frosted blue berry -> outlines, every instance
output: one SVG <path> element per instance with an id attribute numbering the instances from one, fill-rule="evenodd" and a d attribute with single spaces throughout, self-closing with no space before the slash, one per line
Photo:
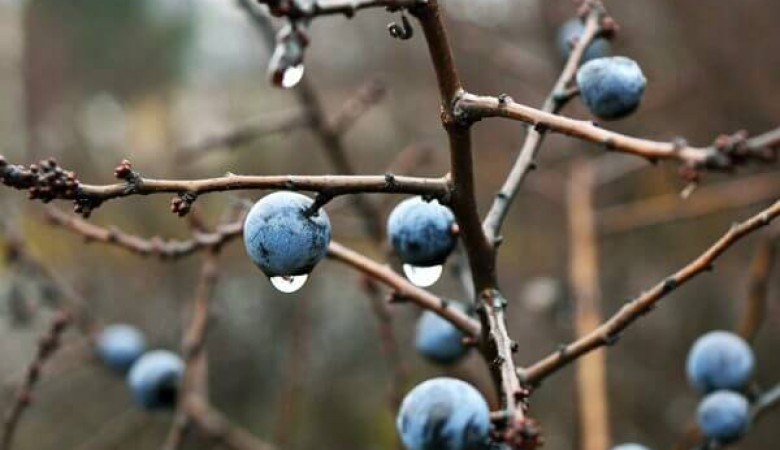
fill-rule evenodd
<path id="1" fill-rule="evenodd" d="M 622 118 L 634 112 L 641 103 L 646 84 L 646 80 L 639 65 L 634 61 L 625 57 L 618 56 L 614 57 L 606 57 L 594 59 L 581 66 L 576 75 L 576 79 L 583 101 L 592 113 L 601 119 L 610 120 Z"/>
<path id="2" fill-rule="evenodd" d="M 396 424 L 404 445 L 409 450 L 483 450 L 488 443 L 488 435 L 490 427 L 490 415 L 488 405 L 480 393 L 469 384 L 456 379 L 443 377 L 429 380 L 418 385 L 406 395 L 399 411 Z"/>
<path id="3" fill-rule="evenodd" d="M 110 368 L 119 372 L 126 372 L 132 365 L 146 350 L 146 342 L 142 333 L 136 328 L 130 325 L 122 324 L 113 324 L 104 328 L 97 337 L 95 343 L 95 348 L 98 355 L 103 362 Z"/>
<path id="4" fill-rule="evenodd" d="M 572 44 L 576 42 L 583 34 L 585 27 L 582 21 L 577 17 L 566 22 L 559 28 L 556 41 L 559 50 L 564 60 L 569 59 L 572 49 Z M 599 37 L 594 39 L 584 52 L 582 60 L 583 63 L 596 58 L 607 56 L 610 52 L 611 45 L 608 40 Z"/>
<path id="5" fill-rule="evenodd" d="M 456 245 L 457 240 L 453 228 L 455 224 L 455 217 L 450 209 L 442 205 L 436 200 L 426 201 L 419 197 L 413 197 L 403 201 L 396 206 L 388 218 L 387 229 L 393 247 L 403 262 L 414 266 L 425 267 L 435 266 L 443 264 Z"/>
<path id="6" fill-rule="evenodd" d="M 301 194 L 289 192 L 275 192 L 264 197 L 252 207 L 246 218 L 244 226 L 244 241 L 246 250 L 252 261 L 269 277 L 288 277 L 308 274 L 318 262 L 326 256 L 331 237 L 331 226 L 327 214 L 321 209 L 315 212 L 309 210 L 313 203 L 312 199 Z"/>
<path id="7" fill-rule="evenodd" d="M 424 311 L 418 320 L 416 329 L 415 346 L 417 350 L 420 354 L 434 362 L 442 364 L 451 364 L 457 361 L 467 353 L 468 347 L 464 345 L 463 340 L 465 336 L 461 331 L 450 322 L 434 312 L 430 311 Z"/>
<path id="8" fill-rule="evenodd" d="M 134 398 L 139 405 L 148 410 L 165 409 L 174 407 L 176 403 L 179 389 L 184 374 L 185 366 L 181 358 L 174 353 L 164 350 L 156 350 L 148 352 L 139 358 L 131 368 L 127 378 L 129 386 Z"/>
<path id="9" fill-rule="evenodd" d="M 695 388 L 702 392 L 710 392 L 716 390 L 742 390 L 750 381 L 753 375 L 755 367 L 755 359 L 751 348 L 743 339 L 734 333 L 723 331 L 714 331 L 706 334 L 697 339 L 690 350 L 687 358 L 686 367 L 688 379 Z"/>
<path id="10" fill-rule="evenodd" d="M 697 410 L 697 422 L 704 436 L 721 443 L 728 443 L 739 439 L 747 431 L 750 420 L 750 410 L 748 401 L 742 395 L 729 391 L 718 391 L 708 395 L 702 400 Z"/>

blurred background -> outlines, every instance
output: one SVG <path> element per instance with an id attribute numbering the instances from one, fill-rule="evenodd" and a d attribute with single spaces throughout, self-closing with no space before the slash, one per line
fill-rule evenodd
<path id="1" fill-rule="evenodd" d="M 273 88 L 265 76 L 270 52 L 256 28 L 236 2 L 219 0 L 0 0 L 0 152 L 12 161 L 29 163 L 51 155 L 89 183 L 109 183 L 116 163 L 128 157 L 145 176 L 185 178 L 217 176 L 228 171 L 243 174 L 322 174 L 334 171 L 315 136 L 304 127 L 267 135 L 232 147 L 197 153 L 192 146 L 243 126 L 262 124 L 303 110 L 293 92 Z M 236 242 L 224 250 L 214 306 L 215 320 L 208 341 L 213 403 L 237 423 L 284 449 L 390 449 L 396 445 L 393 417 L 387 406 L 391 372 L 382 356 L 377 320 L 353 270 L 329 261 L 318 266 L 304 289 L 294 295 L 277 294 Z M 643 105 L 633 117 L 605 125 L 619 132 L 661 140 L 684 136 L 692 144 L 708 146 L 717 135 L 743 129 L 755 134 L 776 127 L 780 113 L 778 2 L 771 0 L 718 1 L 662 0 L 651 2 L 605 2 L 621 29 L 612 51 L 638 60 L 649 81 Z M 343 137 L 349 156 L 360 173 L 384 174 L 405 147 L 430 148 L 405 174 L 441 176 L 448 168 L 447 141 L 439 123 L 437 90 L 420 32 L 407 42 L 390 38 L 385 27 L 399 16 L 372 9 L 351 19 L 328 17 L 313 22 L 304 83 L 311 83 L 330 118 L 366 82 L 379 80 L 388 94 L 360 117 Z M 780 193 L 775 167 L 747 167 L 732 175 L 706 174 L 700 187 L 687 201 L 677 195 L 685 186 L 673 163 L 639 169 L 598 188 L 600 276 L 604 316 L 698 255 L 734 222 L 759 210 Z M 657 450 L 671 448 L 692 419 L 699 397 L 685 381 L 684 360 L 692 340 L 708 330 L 736 328 L 748 293 L 748 267 L 761 238 L 757 234 L 741 242 L 718 262 L 715 274 L 705 274 L 674 293 L 608 351 L 608 397 L 613 441 L 637 441 Z M 529 364 L 573 338 L 572 303 L 567 277 L 569 251 L 565 195 L 572 162 L 586 158 L 618 164 L 628 159 L 561 136 L 550 136 L 506 223 L 499 268 L 503 291 L 510 301 L 509 329 L 520 345 L 518 364 Z M 135 323 L 156 347 L 177 349 L 194 293 L 199 261 L 197 255 L 175 263 L 145 259 L 99 244 L 85 245 L 83 239 L 44 223 L 41 204 L 26 202 L 24 192 L 0 191 L 1 218 L 23 235 L 30 253 L 77 289 L 101 321 Z M 50 362 L 16 434 L 16 450 L 159 448 L 172 415 L 143 413 L 134 406 L 122 380 L 96 363 L 78 331 L 68 331 L 63 350 Z M 576 9 L 569 0 L 442 0 L 460 72 L 468 90 L 488 94 L 508 93 L 517 101 L 540 106 L 562 65 L 554 34 Z M 38 279 L 9 265 L 0 267 L 0 404 L 4 411 L 53 313 Z M 517 123 L 492 119 L 475 127 L 478 194 L 483 214 L 515 157 L 525 130 Z M 577 448 L 574 369 L 570 366 L 549 379 L 532 397 L 532 415 L 542 423 L 548 450 Z M 145 236 L 188 237 L 187 222 L 168 212 L 170 196 L 113 201 L 97 210 L 90 221 Z M 471 381 L 494 399 L 483 360 L 475 353 L 452 368 L 432 366 L 413 351 L 414 324 L 419 311 L 412 305 L 391 305 L 393 322 L 408 377 L 405 389 L 426 378 L 447 373 Z M 770 386 L 780 381 L 780 362 L 773 351 L 780 342 L 780 285 L 776 272 L 770 279 L 767 320 L 756 341 L 759 386 Z M 365 234 L 359 218 L 344 198 L 328 205 L 336 239 L 381 261 L 386 255 Z M 768 415 L 736 448 L 747 450 L 775 448 L 780 414 Z M 257 199 L 257 193 L 203 196 L 196 205 L 211 224 L 238 198 Z M 448 273 L 432 290 L 447 298 L 464 298 L 456 279 Z M 622 206 L 658 197 L 663 205 L 644 216 Z M 369 197 L 385 216 L 400 197 Z M 587 119 L 587 111 L 575 100 L 565 114 Z M 189 448 L 212 448 L 192 441 Z"/>

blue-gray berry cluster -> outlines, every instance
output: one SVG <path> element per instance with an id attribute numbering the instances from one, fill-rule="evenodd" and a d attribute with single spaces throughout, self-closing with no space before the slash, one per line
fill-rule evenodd
<path id="1" fill-rule="evenodd" d="M 126 372 L 133 364 L 146 350 L 146 341 L 143 334 L 136 328 L 130 325 L 122 324 L 114 324 L 105 327 L 96 338 L 95 345 L 96 352 L 100 358 L 108 367 L 119 372 Z"/>
<path id="2" fill-rule="evenodd" d="M 442 364 L 451 364 L 456 362 L 462 358 L 468 350 L 468 347 L 464 344 L 463 340 L 465 336 L 461 331 L 450 322 L 433 311 L 425 311 L 421 315 L 417 322 L 415 342 L 415 347 L 419 353 L 432 361 Z"/>
<path id="3" fill-rule="evenodd" d="M 164 350 L 149 351 L 136 361 L 128 373 L 127 381 L 134 398 L 139 405 L 148 410 L 167 409 L 176 405 L 179 390 L 184 374 L 185 366 L 183 361 L 177 354 Z"/>
<path id="4" fill-rule="evenodd" d="M 557 46 L 564 60 L 568 59 L 572 50 L 572 46 L 583 34 L 585 27 L 581 19 L 577 18 L 573 18 L 564 23 L 558 30 L 556 41 Z M 582 62 L 586 62 L 596 58 L 607 56 L 610 52 L 610 42 L 606 39 L 599 37 L 594 39 L 585 51 L 582 58 Z"/>

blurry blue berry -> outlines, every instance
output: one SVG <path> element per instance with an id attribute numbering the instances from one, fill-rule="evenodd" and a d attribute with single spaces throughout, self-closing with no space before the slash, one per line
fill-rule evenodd
<path id="1" fill-rule="evenodd" d="M 648 448 L 642 445 L 634 443 L 627 443 L 619 445 L 618 445 L 612 448 L 612 450 L 649 450 Z"/>
<path id="2" fill-rule="evenodd" d="M 605 57 L 592 60 L 580 67 L 576 76 L 576 81 L 585 104 L 594 115 L 602 119 L 609 120 L 622 118 L 634 112 L 640 104 L 646 85 L 646 80 L 639 65 L 634 61 L 625 57 L 618 56 L 614 57 Z"/>
<path id="3" fill-rule="evenodd" d="M 698 338 L 690 350 L 687 358 L 686 367 L 688 378 L 692 385 L 700 391 L 705 393 L 717 390 L 741 390 L 747 385 L 753 376 L 755 365 L 755 358 L 749 345 L 740 337 L 736 334 L 724 331 L 712 331 Z"/>
<path id="4" fill-rule="evenodd" d="M 568 59 L 572 50 L 572 45 L 580 38 L 584 31 L 585 27 L 582 21 L 578 18 L 574 18 L 564 23 L 559 29 L 556 41 L 559 50 L 564 60 Z M 603 38 L 595 38 L 584 52 L 582 60 L 583 63 L 596 58 L 607 56 L 610 52 L 610 45 L 609 41 Z"/>
<path id="5" fill-rule="evenodd" d="M 269 277 L 302 275 L 308 274 L 319 261 L 325 257 L 331 237 L 331 226 L 327 214 L 321 209 L 314 213 L 308 211 L 314 201 L 303 195 L 290 192 L 275 192 L 264 197 L 252 207 L 246 218 L 244 228 L 244 240 L 247 253 L 255 264 Z"/>
<path id="6" fill-rule="evenodd" d="M 737 440 L 747 431 L 750 420 L 750 410 L 748 401 L 742 395 L 729 391 L 717 391 L 705 397 L 699 405 L 697 412 L 697 422 L 702 432 L 707 438 L 723 443 L 728 443 Z"/>
<path id="7" fill-rule="evenodd" d="M 482 450 L 488 443 L 488 435 L 490 428 L 490 415 L 488 405 L 480 393 L 468 383 L 452 378 L 436 378 L 421 383 L 406 395 L 399 411 L 396 424 L 404 445 L 409 450 Z"/>
<path id="8" fill-rule="evenodd" d="M 428 359 L 441 364 L 451 364 L 457 361 L 466 354 L 468 347 L 463 344 L 464 334 L 450 322 L 434 312 L 427 310 L 423 312 L 418 320 L 416 331 L 415 346 L 418 352 Z M 462 310 L 462 307 L 454 306 Z"/>
<path id="9" fill-rule="evenodd" d="M 164 350 L 156 350 L 145 353 L 132 367 L 128 375 L 128 383 L 134 398 L 139 405 L 149 410 L 173 408 L 176 404 L 179 388 L 184 374 L 185 366 L 181 358 L 174 353 Z"/>
<path id="10" fill-rule="evenodd" d="M 114 370 L 121 372 L 127 371 L 133 364 L 146 350 L 146 342 L 142 333 L 136 328 L 132 326 L 124 324 L 113 324 L 104 328 L 96 338 L 96 351 L 101 360 L 108 366 Z"/>
<path id="11" fill-rule="evenodd" d="M 387 226 L 389 236 L 393 247 L 403 262 L 415 266 L 426 267 L 439 265 L 443 264 L 456 245 L 457 240 L 453 228 L 455 224 L 455 218 L 451 210 L 435 200 L 428 202 L 419 197 L 413 197 L 403 201 L 396 206 L 389 216 Z"/>

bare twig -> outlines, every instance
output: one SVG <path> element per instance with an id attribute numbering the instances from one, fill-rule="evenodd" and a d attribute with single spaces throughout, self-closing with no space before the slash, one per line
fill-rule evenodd
<path id="1" fill-rule="evenodd" d="M 642 316 L 652 310 L 655 305 L 668 294 L 700 274 L 712 270 L 714 261 L 740 239 L 766 226 L 780 214 L 780 201 L 776 201 L 774 204 L 743 222 L 736 224 L 698 258 L 625 305 L 615 314 L 591 333 L 565 346 L 530 366 L 518 372 L 522 379 L 530 383 L 537 383 L 576 359 L 596 349 L 616 342 L 620 333 Z"/>
<path id="2" fill-rule="evenodd" d="M 499 238 L 500 230 L 502 224 L 516 195 L 526 176 L 535 166 L 536 156 L 545 138 L 546 130 L 542 127 L 528 127 L 525 139 L 515 162 L 483 222 L 486 234 L 494 241 Z M 603 12 L 598 8 L 593 8 L 589 14 L 582 34 L 572 50 L 566 63 L 554 86 L 542 105 L 542 111 L 556 115 L 568 102 L 573 97 L 562 95 L 573 79 L 586 50 L 600 30 L 600 22 Z"/>
<path id="3" fill-rule="evenodd" d="M 274 446 L 262 441 L 246 430 L 232 423 L 220 412 L 215 409 L 199 395 L 190 395 L 182 400 L 186 411 L 201 431 L 217 443 L 231 450 L 275 450 Z"/>
<path id="4" fill-rule="evenodd" d="M 52 320 L 46 333 L 40 339 L 36 356 L 27 368 L 25 376 L 18 389 L 15 399 L 6 412 L 3 425 L 2 438 L 0 442 L 0 450 L 11 450 L 14 434 L 18 424 L 27 406 L 32 402 L 33 390 L 40 377 L 44 366 L 60 346 L 62 333 L 66 330 L 71 320 L 69 313 L 63 310 L 56 313 Z"/>
<path id="5" fill-rule="evenodd" d="M 490 97 L 465 93 L 456 101 L 455 108 L 462 119 L 477 120 L 489 117 L 503 117 L 523 122 L 530 125 L 600 145 L 610 151 L 616 151 L 643 157 L 651 161 L 664 160 L 675 160 L 694 169 L 729 171 L 750 161 L 766 162 L 775 160 L 775 151 L 780 145 L 780 127 L 751 138 L 746 138 L 740 133 L 730 137 L 719 137 L 711 147 L 693 147 L 681 142 L 660 142 L 628 136 L 601 128 L 590 121 L 574 119 L 550 113 L 517 103 L 506 97 Z"/>
<path id="6" fill-rule="evenodd" d="M 745 339 L 750 342 L 754 340 L 765 318 L 770 276 L 776 262 L 777 240 L 777 233 L 767 233 L 758 244 L 749 269 L 748 294 L 745 299 L 742 316 L 736 331 Z"/>
<path id="7" fill-rule="evenodd" d="M 0 156 L 0 181 L 10 187 L 28 191 L 31 197 L 46 202 L 56 199 L 70 200 L 74 202 L 76 212 L 86 215 L 106 201 L 127 196 L 166 193 L 179 194 L 172 202 L 172 209 L 181 215 L 186 214 L 199 194 L 239 190 L 264 190 L 268 189 L 319 192 L 331 198 L 347 194 L 379 192 L 416 194 L 436 197 L 445 202 L 449 194 L 449 183 L 447 178 L 427 178 L 396 176 L 293 176 L 246 176 L 229 173 L 221 177 L 191 180 L 171 180 L 146 178 L 132 170 L 132 165 L 126 160 L 116 168 L 115 175 L 125 182 L 105 185 L 90 185 L 79 182 L 73 173 L 62 170 L 53 159 L 49 159 L 28 167 L 7 164 Z"/>
<path id="8" fill-rule="evenodd" d="M 576 306 L 575 327 L 577 338 L 583 338 L 597 328 L 602 321 L 600 300 L 598 248 L 594 209 L 594 197 L 597 185 L 594 166 L 589 161 L 580 161 L 574 164 L 568 183 L 568 217 L 571 254 L 569 270 L 572 289 Z M 578 361 L 576 368 L 578 411 L 580 423 L 581 450 L 602 450 L 610 447 L 610 435 L 607 388 L 606 357 L 605 352 L 595 352 Z"/>

